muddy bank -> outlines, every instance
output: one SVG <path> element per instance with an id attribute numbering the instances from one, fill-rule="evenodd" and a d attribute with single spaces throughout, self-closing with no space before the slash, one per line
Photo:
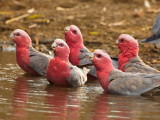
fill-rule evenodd
<path id="1" fill-rule="evenodd" d="M 91 49 L 95 49 L 97 48 L 104 49 L 113 56 L 118 56 L 118 50 L 116 44 L 115 46 L 115 41 L 121 33 L 125 33 L 129 34 L 133 36 L 139 40 L 143 39 L 147 37 L 151 34 L 151 29 L 154 19 L 158 13 L 160 2 L 159 0 L 149 0 L 149 7 L 144 0 L 129 0 L 131 1 L 123 0 L 68 0 L 69 1 L 63 0 L 42 0 L 44 1 L 36 0 L 33 1 L 29 0 L 20 0 L 22 1 L 14 0 L 1 0 L 0 5 L 0 31 L 1 35 L 0 40 L 6 42 L 10 41 L 9 34 L 15 29 L 19 28 L 23 29 L 28 32 L 32 39 L 34 43 L 42 44 L 40 48 L 38 47 L 40 50 L 47 49 L 44 47 L 50 48 L 50 44 L 45 43 L 45 41 L 51 41 L 57 38 L 64 38 L 64 34 L 63 31 L 66 26 L 73 24 L 77 25 L 81 29 L 84 39 L 86 45 Z M 160 49 L 155 48 L 153 44 L 140 44 L 140 55 L 144 61 L 153 66 L 160 69 L 159 60 L 160 62 Z M 17 19 L 20 17 L 22 19 Z M 17 20 L 13 19 L 16 18 Z"/>

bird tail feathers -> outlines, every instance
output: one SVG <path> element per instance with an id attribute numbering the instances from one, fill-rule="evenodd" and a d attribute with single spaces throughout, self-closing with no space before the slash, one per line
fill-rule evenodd
<path id="1" fill-rule="evenodd" d="M 87 73 L 91 70 L 89 68 L 88 70 L 85 66 L 82 70 L 84 74 L 89 74 Z"/>

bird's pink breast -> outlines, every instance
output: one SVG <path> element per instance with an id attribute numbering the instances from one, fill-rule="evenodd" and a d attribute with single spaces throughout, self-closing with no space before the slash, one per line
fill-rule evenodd
<path id="1" fill-rule="evenodd" d="M 28 49 L 24 48 L 16 48 L 16 58 L 17 62 L 21 69 L 23 69 L 25 72 L 35 75 L 39 74 L 33 70 L 33 69 L 29 67 L 30 62 L 29 57 L 29 53 Z"/>
<path id="2" fill-rule="evenodd" d="M 66 62 L 59 59 L 51 59 L 48 66 L 46 75 L 47 79 L 57 85 L 64 86 L 69 86 L 68 81 L 67 83 L 67 79 L 69 76 L 70 71 L 69 68 L 68 64 Z"/>
<path id="3" fill-rule="evenodd" d="M 125 72 L 125 69 L 124 68 L 126 64 L 127 64 L 129 60 L 125 58 L 121 55 L 119 55 L 118 60 L 118 69 L 124 72 Z"/>
<path id="4" fill-rule="evenodd" d="M 76 50 L 71 48 L 70 49 L 69 61 L 70 61 L 72 65 L 79 65 L 80 61 L 79 58 L 80 50 Z"/>
<path id="5" fill-rule="evenodd" d="M 109 73 L 98 71 L 97 72 L 98 79 L 101 85 L 105 92 L 109 92 L 108 88 L 109 84 L 108 80 L 109 74 Z"/>
<path id="6" fill-rule="evenodd" d="M 135 54 L 125 54 L 127 55 L 123 54 L 120 54 L 118 57 L 118 69 L 124 72 L 125 72 L 125 65 L 129 63 L 129 60 L 135 57 L 137 55 Z"/>

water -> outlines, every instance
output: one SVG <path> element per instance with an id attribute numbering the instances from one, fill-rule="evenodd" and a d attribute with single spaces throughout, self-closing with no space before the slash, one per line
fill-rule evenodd
<path id="1" fill-rule="evenodd" d="M 92 82 L 88 82 L 85 86 L 78 88 L 65 88 L 53 86 L 49 85 L 45 77 L 35 77 L 26 75 L 17 65 L 15 59 L 15 53 L 9 52 L 0 52 L 0 120 L 61 120 L 136 120 L 160 120 L 160 97 L 151 97 L 131 96 L 127 96 L 109 95 L 105 94 L 97 81 Z"/>

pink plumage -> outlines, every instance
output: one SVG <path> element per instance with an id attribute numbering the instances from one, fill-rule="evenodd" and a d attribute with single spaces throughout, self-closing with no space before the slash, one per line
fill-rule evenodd
<path id="1" fill-rule="evenodd" d="M 124 72 L 131 72 L 148 73 L 160 73 L 160 71 L 156 70 L 157 69 L 152 68 L 144 63 L 140 58 L 138 54 L 139 52 L 139 47 L 137 39 L 136 41 L 132 36 L 125 34 L 121 34 L 123 35 L 120 35 L 117 41 L 118 46 L 120 51 L 120 53 L 118 57 L 118 69 L 123 71 Z"/>
<path id="2" fill-rule="evenodd" d="M 89 70 L 85 69 L 80 69 L 77 67 L 72 65 L 69 61 L 69 56 L 70 50 L 68 46 L 65 41 L 64 41 L 60 39 L 56 39 L 54 43 L 52 45 L 53 50 L 54 54 L 55 57 L 50 60 L 47 70 L 47 75 L 46 73 L 47 80 L 51 83 L 61 86 L 63 86 L 70 87 L 68 86 L 77 87 L 81 86 L 87 81 L 87 77 L 86 74 L 87 74 Z"/>
<path id="3" fill-rule="evenodd" d="M 94 51 L 94 56 L 92 60 L 93 63 L 96 68 L 97 72 L 97 76 L 100 83 L 105 92 L 114 94 L 131 95 L 143 95 L 148 93 L 157 88 L 158 92 L 155 93 L 159 93 L 160 89 L 156 87 L 160 87 L 160 75 L 158 74 L 154 74 L 136 73 L 128 73 L 118 70 L 113 66 L 112 61 L 110 57 L 107 53 L 99 49 Z"/>
<path id="4" fill-rule="evenodd" d="M 31 39 L 28 34 L 24 31 L 20 29 L 17 29 L 13 31 L 10 36 L 12 40 L 13 40 L 16 45 L 16 58 L 17 62 L 21 69 L 22 69 L 26 72 L 33 75 L 45 75 L 47 66 L 49 61 L 52 57 L 48 55 L 46 55 L 42 53 L 37 51 L 32 47 L 32 43 Z"/>

